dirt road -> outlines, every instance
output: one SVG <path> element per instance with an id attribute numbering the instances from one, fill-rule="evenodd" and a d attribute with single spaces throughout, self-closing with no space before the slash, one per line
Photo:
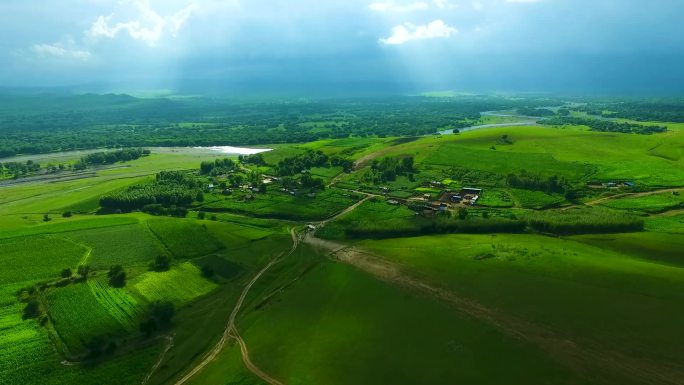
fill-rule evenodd
<path id="1" fill-rule="evenodd" d="M 230 315 L 222 336 L 201 362 L 191 369 L 188 373 L 175 383 L 175 385 L 183 385 L 195 375 L 202 370 L 217 357 L 228 341 L 232 338 L 236 339 L 240 346 L 242 359 L 245 365 L 251 372 L 264 381 L 272 385 L 282 385 L 284 384 L 264 372 L 251 362 L 248 349 L 244 341 L 240 336 L 235 324 L 235 321 L 241 309 L 246 298 L 254 284 L 260 279 L 263 274 L 280 261 L 293 253 L 297 248 L 299 244 L 299 239 L 294 229 L 292 229 L 291 233 L 293 244 L 289 252 L 280 254 L 271 260 L 265 267 L 260 270 L 244 288 Z"/>

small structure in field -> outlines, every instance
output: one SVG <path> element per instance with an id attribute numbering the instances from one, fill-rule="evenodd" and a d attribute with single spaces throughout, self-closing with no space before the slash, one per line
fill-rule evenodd
<path id="1" fill-rule="evenodd" d="M 395 206 L 400 204 L 400 202 L 396 200 L 388 200 L 387 203 L 391 205 L 395 205 Z"/>

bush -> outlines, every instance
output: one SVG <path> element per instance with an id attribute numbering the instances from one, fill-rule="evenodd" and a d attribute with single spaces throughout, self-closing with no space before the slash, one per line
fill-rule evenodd
<path id="1" fill-rule="evenodd" d="M 125 286 L 126 274 L 121 265 L 116 265 L 111 267 L 108 273 L 109 281 L 111 286 L 117 288 L 121 288 Z"/>
<path id="2" fill-rule="evenodd" d="M 71 211 L 67 211 L 62 214 L 63 219 L 64 218 L 71 218 L 72 216 L 73 215 Z"/>
<path id="3" fill-rule="evenodd" d="M 40 303 L 36 300 L 32 300 L 28 302 L 23 311 L 23 319 L 31 319 L 38 318 L 41 314 Z"/>
<path id="4" fill-rule="evenodd" d="M 166 271 L 169 270 L 170 266 L 171 259 L 169 256 L 163 255 L 158 255 L 155 259 L 155 261 L 153 265 L 153 269 L 158 272 Z"/>
<path id="5" fill-rule="evenodd" d="M 207 278 L 211 278 L 214 274 L 214 270 L 211 266 L 207 265 L 203 265 L 201 269 L 202 275 L 203 276 Z"/>

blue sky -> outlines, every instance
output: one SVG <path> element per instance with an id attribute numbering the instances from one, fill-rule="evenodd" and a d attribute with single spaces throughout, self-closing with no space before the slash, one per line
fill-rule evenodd
<path id="1" fill-rule="evenodd" d="M 328 1 L 294 0 L 62 0 L 58 3 L 33 0 L 3 0 L 0 4 L 0 86 L 90 85 L 114 89 L 158 89 L 311 90 L 471 90 L 600 92 L 677 91 L 684 80 L 684 66 L 678 64 L 684 57 L 684 1 L 674 0 L 639 1 L 635 0 L 366 0 Z"/>

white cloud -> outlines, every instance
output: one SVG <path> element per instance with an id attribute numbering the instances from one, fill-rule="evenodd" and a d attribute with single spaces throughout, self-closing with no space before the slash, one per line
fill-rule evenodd
<path id="1" fill-rule="evenodd" d="M 380 38 L 380 43 L 387 45 L 400 45 L 414 40 L 418 40 L 442 38 L 447 38 L 459 32 L 457 29 L 448 25 L 443 20 L 435 20 L 425 25 L 415 25 L 410 23 L 406 23 L 393 27 L 391 36 L 387 38 Z"/>
<path id="2" fill-rule="evenodd" d="M 434 5 L 438 8 L 441 9 L 452 9 L 457 7 L 457 5 L 452 3 L 447 0 L 433 0 Z"/>
<path id="3" fill-rule="evenodd" d="M 392 0 L 386 0 L 383 2 L 370 3 L 369 8 L 372 10 L 380 12 L 412 12 L 412 11 L 428 9 L 430 7 L 428 3 L 420 1 L 411 3 L 401 4 L 396 3 Z"/>
<path id="4" fill-rule="evenodd" d="M 72 59 L 86 61 L 92 57 L 91 53 L 88 51 L 76 48 L 66 47 L 61 43 L 56 43 L 52 44 L 36 44 L 32 46 L 32 51 L 38 55 L 44 57 L 51 57 L 67 59 Z"/>
<path id="5" fill-rule="evenodd" d="M 86 35 L 96 39 L 102 37 L 114 39 L 122 32 L 127 32 L 131 38 L 142 41 L 151 46 L 156 46 L 166 33 L 175 38 L 186 22 L 198 9 L 197 3 L 193 2 L 174 14 L 166 16 L 162 16 L 150 6 L 149 0 L 128 0 L 123 3 L 126 4 L 131 3 L 139 12 L 139 19 L 123 22 L 111 23 L 115 15 L 103 16 L 99 16 L 88 31 Z"/>

